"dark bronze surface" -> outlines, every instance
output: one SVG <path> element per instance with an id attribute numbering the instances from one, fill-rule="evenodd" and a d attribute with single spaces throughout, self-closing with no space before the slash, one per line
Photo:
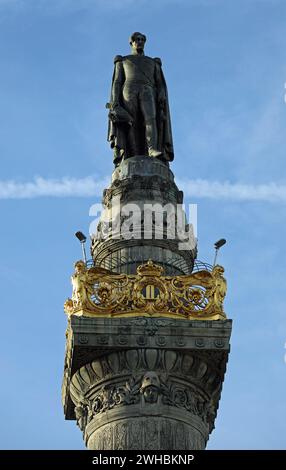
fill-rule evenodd
<path id="1" fill-rule="evenodd" d="M 107 106 L 109 110 L 109 121 L 108 138 L 114 151 L 114 162 L 116 166 L 122 160 L 137 155 L 145 155 L 152 158 L 158 158 L 164 162 L 172 161 L 174 157 L 167 89 L 159 58 L 152 58 L 144 55 L 144 48 L 146 37 L 140 33 L 133 33 L 130 39 L 131 49 L 131 54 L 124 56 L 117 55 L 114 60 L 115 67 L 112 81 L 111 98 L 110 102 Z"/>

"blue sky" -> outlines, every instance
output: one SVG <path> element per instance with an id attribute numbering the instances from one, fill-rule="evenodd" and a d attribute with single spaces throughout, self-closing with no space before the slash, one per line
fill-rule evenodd
<path id="1" fill-rule="evenodd" d="M 1 262 L 0 267 L 2 326 L 0 353 L 2 380 L 1 394 L 2 412 L 0 445 L 2 449 L 84 449 L 80 431 L 73 422 L 64 421 L 61 405 L 61 386 L 64 356 L 66 320 L 62 305 L 71 292 L 70 279 L 74 261 L 80 257 L 80 248 L 73 234 L 78 229 L 88 233 L 90 205 L 101 200 L 100 195 L 112 172 L 112 154 L 106 141 L 107 123 L 105 104 L 109 97 L 114 55 L 129 53 L 128 36 L 137 29 L 147 35 L 146 54 L 162 59 L 169 92 L 175 151 L 175 160 L 172 167 L 178 185 L 184 189 L 186 203 L 198 203 L 199 259 L 213 262 L 213 242 L 222 237 L 229 241 L 221 251 L 219 261 L 225 266 L 228 285 L 226 312 L 234 321 L 230 358 L 215 430 L 210 437 L 208 449 L 286 449 L 285 401 L 286 367 L 285 234 L 286 178 L 285 174 L 286 74 L 286 3 L 282 0 L 157 0 L 153 2 L 140 0 L 0 0 L 0 152 Z"/>

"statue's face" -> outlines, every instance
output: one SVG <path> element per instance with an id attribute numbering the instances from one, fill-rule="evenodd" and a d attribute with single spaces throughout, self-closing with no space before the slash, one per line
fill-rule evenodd
<path id="1" fill-rule="evenodd" d="M 81 261 L 79 261 L 75 263 L 75 269 L 76 273 L 79 273 L 83 272 L 85 267 L 85 263 Z"/>
<path id="2" fill-rule="evenodd" d="M 145 43 L 145 40 L 143 36 L 139 34 L 138 36 L 137 34 L 132 44 L 132 48 L 136 50 L 137 52 L 139 51 L 143 51 Z"/>

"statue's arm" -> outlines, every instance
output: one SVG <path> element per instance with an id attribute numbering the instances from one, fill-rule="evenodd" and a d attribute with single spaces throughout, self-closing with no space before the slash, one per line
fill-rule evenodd
<path id="1" fill-rule="evenodd" d="M 155 63 L 155 81 L 157 89 L 158 95 L 158 101 L 163 104 L 166 100 L 165 81 L 164 83 L 163 76 L 161 66 L 162 64 L 160 58 L 156 58 L 154 59 Z"/>
<path id="2" fill-rule="evenodd" d="M 120 100 L 122 91 L 122 88 L 125 78 L 124 70 L 123 65 L 123 57 L 121 56 L 116 56 L 114 60 L 115 67 L 114 72 L 112 87 L 111 100 L 112 107 L 115 107 L 120 104 Z"/>

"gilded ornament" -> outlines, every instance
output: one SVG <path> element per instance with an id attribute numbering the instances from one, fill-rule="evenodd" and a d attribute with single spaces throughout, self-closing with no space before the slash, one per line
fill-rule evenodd
<path id="1" fill-rule="evenodd" d="M 69 315 L 107 317 L 127 317 L 146 316 L 180 318 L 195 320 L 214 320 L 226 318 L 223 308 L 223 303 L 226 293 L 226 281 L 223 275 L 224 267 L 217 265 L 210 271 L 202 270 L 189 275 L 169 276 L 164 276 L 162 267 L 155 264 L 150 260 L 137 268 L 137 273 L 133 275 L 115 273 L 99 267 L 87 268 L 84 262 L 80 260 L 75 263 L 75 271 L 71 278 L 73 287 L 72 298 L 67 300 L 64 305 L 65 312 Z"/>

